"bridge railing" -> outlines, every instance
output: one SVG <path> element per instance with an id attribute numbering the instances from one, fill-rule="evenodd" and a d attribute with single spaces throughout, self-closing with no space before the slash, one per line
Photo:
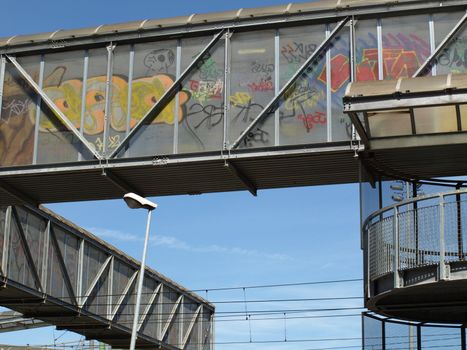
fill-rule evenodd
<path id="1" fill-rule="evenodd" d="M 366 260 L 368 281 L 371 282 L 389 274 L 394 274 L 394 287 L 400 287 L 399 275 L 403 271 L 433 265 L 439 265 L 439 279 L 445 279 L 449 276 L 449 263 L 467 261 L 467 246 L 464 242 L 466 238 L 467 208 L 467 189 L 462 189 L 449 192 L 432 194 L 408 199 L 381 209 L 375 212 L 367 218 L 363 225 L 363 232 L 365 239 Z"/>
<path id="2" fill-rule="evenodd" d="M 29 207 L 0 207 L 0 293 L 0 304 L 22 313 L 26 317 L 41 319 L 64 329 L 68 329 L 116 346 L 124 346 L 128 343 L 133 320 L 137 277 L 139 272 L 139 263 L 93 235 L 44 208 L 40 209 Z M 161 345 L 163 349 L 210 349 L 214 308 L 210 303 L 153 270 L 146 268 L 141 307 L 141 317 L 139 321 L 139 347 Z"/>

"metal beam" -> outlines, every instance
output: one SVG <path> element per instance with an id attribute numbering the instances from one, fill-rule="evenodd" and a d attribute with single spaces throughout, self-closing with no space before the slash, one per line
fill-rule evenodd
<path id="1" fill-rule="evenodd" d="M 136 279 L 136 278 L 138 274 L 138 270 L 136 270 L 128 281 L 116 304 L 110 316 L 110 320 L 112 320 L 113 321 L 124 300 L 127 296 L 131 287 Z"/>
<path id="2" fill-rule="evenodd" d="M 144 193 L 140 190 L 137 189 L 126 181 L 122 179 L 118 176 L 108 169 L 103 168 L 102 171 L 102 175 L 107 179 L 113 184 L 121 190 L 123 194 L 131 192 L 136 193 L 144 197 L 145 197 Z"/>
<path id="3" fill-rule="evenodd" d="M 242 171 L 238 169 L 238 167 L 231 162 L 226 160 L 224 164 L 224 166 L 242 182 L 250 193 L 254 196 L 257 196 L 257 188 L 254 184 Z"/>
<path id="4" fill-rule="evenodd" d="M 412 78 L 418 77 L 430 66 L 433 61 L 441 52 L 445 48 L 447 44 L 449 44 L 456 34 L 462 29 L 464 25 L 467 20 L 467 11 L 463 17 L 459 20 L 452 30 L 448 33 L 441 43 L 438 46 L 435 50 L 425 61 L 413 75 Z"/>
<path id="5" fill-rule="evenodd" d="M 145 123 L 151 122 L 167 105 L 180 89 L 184 80 L 204 57 L 207 52 L 217 43 L 224 33 L 224 29 L 214 36 L 214 37 L 208 44 L 190 64 L 172 85 L 162 96 L 133 128 L 115 150 L 110 154 L 109 158 L 114 158 L 119 152 L 129 141 Z"/>
<path id="6" fill-rule="evenodd" d="M 161 289 L 162 285 L 162 283 L 160 283 L 156 288 L 148 301 L 145 309 L 141 316 L 137 330 L 139 331 L 142 326 L 146 320 L 149 314 L 149 312 L 155 300 Z"/>
<path id="7" fill-rule="evenodd" d="M 7 59 L 12 63 L 31 88 L 38 94 L 51 110 L 55 115 L 83 144 L 90 153 L 94 155 L 96 159 L 101 159 L 101 157 L 96 151 L 89 143 L 86 139 L 75 127 L 68 119 L 58 108 L 42 89 L 38 86 L 34 80 L 23 68 L 16 60 L 15 58 L 8 55 L 6 55 Z"/>
<path id="8" fill-rule="evenodd" d="M 310 65 L 315 59 L 321 55 L 324 50 L 328 49 L 329 45 L 334 38 L 336 36 L 349 20 L 349 17 L 345 17 L 342 21 L 338 23 L 334 29 L 329 35 L 316 49 L 313 53 L 281 89 L 275 96 L 245 130 L 240 135 L 229 148 L 231 150 L 236 148 L 240 143 L 256 125 L 259 122 L 266 116 L 274 112 L 279 106 L 279 101 L 282 97 L 291 87 L 301 75 L 312 69 Z"/>
<path id="9" fill-rule="evenodd" d="M 202 306 L 200 305 L 195 312 L 190 323 L 188 327 L 188 329 L 184 337 L 181 345 L 181 349 L 185 349 L 186 345 L 187 342 L 192 331 L 197 318 L 201 310 Z"/>
<path id="10" fill-rule="evenodd" d="M 175 303 L 170 313 L 167 321 L 161 334 L 160 340 L 163 340 L 172 322 L 175 315 L 176 311 L 180 304 L 183 295 L 180 295 L 176 302 Z"/>
<path id="11" fill-rule="evenodd" d="M 39 206 L 39 201 L 24 193 L 13 186 L 5 182 L 0 180 L 0 190 L 4 192 L 13 197 L 22 203 L 31 205 L 35 207 Z"/>
<path id="12" fill-rule="evenodd" d="M 52 243 L 55 249 L 56 254 L 62 273 L 63 278 L 71 300 L 71 302 L 77 305 L 77 301 L 75 293 L 73 289 L 71 281 L 67 271 L 65 262 L 62 254 L 60 250 L 60 247 L 53 228 L 53 225 L 50 225 L 49 230 L 50 230 L 49 235 L 52 241 Z"/>
<path id="13" fill-rule="evenodd" d="M 99 280 L 102 276 L 104 272 L 107 268 L 110 262 L 113 258 L 113 256 L 109 255 L 104 263 L 91 283 L 79 305 L 77 305 L 81 308 L 85 305 L 89 297 L 96 286 Z"/>
<path id="14" fill-rule="evenodd" d="M 12 216 L 18 228 L 18 233 L 20 237 L 25 255 L 27 261 L 30 269 L 35 280 L 36 287 L 43 293 L 45 293 L 41 283 L 41 279 L 38 272 L 36 267 L 34 261 L 23 227 L 16 208 L 14 205 L 12 208 Z"/>
<path id="15" fill-rule="evenodd" d="M 367 134 L 356 113 L 348 113 L 352 123 L 357 131 L 358 135 L 359 135 L 361 140 L 367 149 L 369 146 L 369 138 Z"/>

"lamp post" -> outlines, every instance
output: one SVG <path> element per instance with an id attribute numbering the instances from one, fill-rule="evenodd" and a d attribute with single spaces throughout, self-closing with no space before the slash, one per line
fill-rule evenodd
<path id="1" fill-rule="evenodd" d="M 143 251 L 140 270 L 138 278 L 137 294 L 134 315 L 131 338 L 130 345 L 130 350 L 134 350 L 136 342 L 138 328 L 141 297 L 142 292 L 144 275 L 145 269 L 145 262 L 149 237 L 149 233 L 151 220 L 151 215 L 153 210 L 157 208 L 157 204 L 154 203 L 134 193 L 126 193 L 123 198 L 129 208 L 134 209 L 146 209 L 148 210 L 146 231 L 145 235 Z"/>

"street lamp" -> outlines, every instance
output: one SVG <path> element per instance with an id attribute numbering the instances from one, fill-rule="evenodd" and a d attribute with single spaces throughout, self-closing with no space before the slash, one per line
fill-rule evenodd
<path id="1" fill-rule="evenodd" d="M 139 315 L 141 298 L 145 268 L 145 262 L 148 242 L 149 238 L 149 234 L 151 219 L 152 210 L 157 209 L 157 204 L 154 203 L 134 193 L 126 193 L 123 198 L 129 208 L 134 209 L 148 209 L 147 223 L 142 257 L 140 271 L 138 281 L 136 301 L 132 331 L 130 345 L 130 350 L 134 350 L 136 342 L 139 319 Z"/>

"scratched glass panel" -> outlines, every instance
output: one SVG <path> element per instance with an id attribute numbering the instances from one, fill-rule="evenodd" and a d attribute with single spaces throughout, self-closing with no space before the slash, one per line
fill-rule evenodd
<path id="1" fill-rule="evenodd" d="M 83 294 L 87 291 L 90 286 L 92 282 L 97 276 L 99 272 L 107 257 L 103 251 L 101 251 L 85 241 L 84 250 L 83 273 Z"/>
<path id="2" fill-rule="evenodd" d="M 172 310 L 179 296 L 180 295 L 173 290 L 166 286 L 163 287 L 162 300 L 162 316 L 161 321 L 162 327 L 163 329 L 169 319 Z"/>
<path id="3" fill-rule="evenodd" d="M 387 322 L 385 330 L 385 345 L 387 350 L 410 350 L 417 349 L 417 331 L 415 326 Z"/>
<path id="4" fill-rule="evenodd" d="M 108 154 L 112 153 L 114 149 L 118 146 L 130 130 L 131 124 L 131 117 L 128 111 L 128 106 L 131 105 L 131 99 L 128 98 L 129 84 L 129 69 L 130 45 L 124 45 L 115 47 L 113 54 L 113 71 L 110 89 L 111 99 L 109 114 L 109 119 Z"/>
<path id="5" fill-rule="evenodd" d="M 112 295 L 112 305 L 116 305 L 118 300 L 122 297 L 126 287 L 130 279 L 134 272 L 134 270 L 128 265 L 115 258 L 113 266 L 114 271 L 113 272 Z"/>
<path id="6" fill-rule="evenodd" d="M 327 139 L 326 92 L 326 77 L 324 56 L 315 59 L 312 65 L 313 69 L 299 77 L 296 82 L 286 93 L 279 109 L 279 137 L 281 145 L 322 142 Z M 325 25 L 317 25 L 284 29 L 280 29 L 280 86 L 282 87 L 296 72 L 314 52 L 325 38 Z"/>
<path id="7" fill-rule="evenodd" d="M 19 283 L 35 289 L 36 287 L 35 281 L 30 267 L 28 263 L 26 255 L 20 235 L 18 224 L 13 216 L 12 216 L 10 232 L 10 242 L 9 246 L 8 259 L 7 274 L 8 278 Z"/>
<path id="8" fill-rule="evenodd" d="M 2 266 L 3 256 L 3 250 L 5 231 L 5 225 L 6 213 L 7 207 L 0 207 L 0 273 L 4 272 L 4 267 Z"/>
<path id="9" fill-rule="evenodd" d="M 224 117 L 224 100 L 224 40 L 220 39 L 217 44 L 196 67 L 193 72 L 183 83 L 183 91 L 178 94 L 179 116 L 178 151 L 182 153 L 215 150 L 221 149 L 223 139 Z M 181 71 L 183 72 L 212 38 L 203 37 L 199 38 L 182 39 L 182 50 Z"/>
<path id="10" fill-rule="evenodd" d="M 243 131 L 249 128 L 251 123 L 264 108 L 274 96 L 274 31 L 258 31 L 253 33 L 245 33 L 233 34 L 231 41 L 231 74 L 229 104 L 230 102 L 228 131 L 229 142 L 233 144 Z M 248 133 L 239 146 L 244 148 L 261 147 L 274 145 L 274 118 L 268 115 Z"/>
<path id="11" fill-rule="evenodd" d="M 39 84 L 40 66 L 41 55 L 33 55 L 31 56 L 22 56 L 16 58 L 17 61 L 26 72 L 36 83 L 37 84 Z"/>
<path id="12" fill-rule="evenodd" d="M 199 348 L 200 337 L 201 327 L 200 329 L 201 323 L 200 321 L 201 317 L 199 316 L 197 317 L 187 341 L 186 348 L 184 349 L 189 350 L 198 350 Z"/>
<path id="13" fill-rule="evenodd" d="M 351 136 L 352 125 L 348 115 L 343 113 L 343 98 L 346 87 L 350 81 L 350 32 L 349 27 L 344 27 L 333 41 L 333 44 L 331 50 L 331 82 L 330 86 L 331 90 L 331 111 L 332 121 L 331 125 L 332 133 L 332 141 L 339 141 L 350 140 L 352 135 Z"/>
<path id="14" fill-rule="evenodd" d="M 429 41 L 429 19 L 428 15 L 419 15 L 417 16 L 405 16 L 386 18 L 382 19 L 382 34 L 383 56 L 383 73 L 384 79 L 393 80 L 403 77 L 411 77 L 431 53 Z"/>
<path id="15" fill-rule="evenodd" d="M 11 63 L 6 64 L 0 119 L 0 166 L 9 166 L 28 165 L 33 163 L 34 145 L 34 134 L 36 115 L 36 108 L 37 96 Z"/>
<path id="16" fill-rule="evenodd" d="M 130 126 L 136 125 L 175 82 L 176 68 L 176 48 L 177 44 L 175 40 L 136 44 L 131 97 Z M 149 156 L 169 154 L 173 153 L 173 140 L 176 102 L 172 100 L 156 117 L 146 121 L 131 139 L 123 151 L 128 148 L 128 152 L 120 152 L 119 157 Z"/>
<path id="17" fill-rule="evenodd" d="M 74 292 L 77 294 L 78 267 L 79 263 L 79 252 L 80 240 L 75 236 L 61 228 L 57 226 L 54 226 L 54 231 L 60 250 L 63 259 L 65 263 L 66 268 L 66 272 L 71 283 Z"/>
<path id="18" fill-rule="evenodd" d="M 85 50 L 77 51 L 48 54 L 44 56 L 45 63 L 43 89 L 45 93 L 52 101 L 55 105 L 76 128 L 82 132 L 82 100 L 83 78 L 83 69 Z M 36 162 L 40 164 L 49 163 L 55 163 L 73 161 L 80 159 L 92 159 L 89 151 L 85 150 L 84 146 L 78 138 L 52 113 L 47 110 L 43 110 L 38 116 L 39 120 L 39 125 L 36 131 L 38 136 L 37 143 L 37 157 Z"/>
<path id="19" fill-rule="evenodd" d="M 114 319 L 117 323 L 126 327 L 130 328 L 132 324 L 134 312 L 134 307 L 136 299 L 135 294 L 136 296 L 136 283 L 133 283 L 128 292 L 124 297 L 122 301 L 121 305 L 117 311 Z"/>
<path id="20" fill-rule="evenodd" d="M 467 70 L 467 28 L 464 24 L 464 26 L 449 44 L 445 47 L 437 58 L 437 75 L 440 75 L 452 73 L 465 73 Z M 449 32 L 450 32 L 465 13 L 466 12 L 453 12 L 451 13 L 440 13 L 434 15 L 435 27 L 435 32 L 436 46 L 438 46 Z"/>
<path id="21" fill-rule="evenodd" d="M 431 349 L 456 350 L 461 349 L 461 333 L 460 328 L 436 327 L 422 326 L 421 331 L 421 341 L 422 349 Z"/>
<path id="22" fill-rule="evenodd" d="M 358 20 L 355 25 L 356 57 L 356 66 L 355 68 L 357 81 L 371 81 L 379 79 L 378 70 L 378 55 L 377 32 L 377 20 Z"/>
<path id="23" fill-rule="evenodd" d="M 109 301 L 109 290 L 108 286 L 109 280 L 109 273 L 104 273 L 98 281 L 95 287 L 91 293 L 86 303 L 84 308 L 92 312 L 105 318 L 108 318 L 110 313 L 108 299 Z"/>
<path id="24" fill-rule="evenodd" d="M 71 302 L 71 296 L 67 287 L 62 269 L 60 265 L 59 255 L 58 257 L 59 252 L 58 248 L 51 239 L 49 245 L 48 257 L 47 282 L 47 293 L 53 296 L 64 300 L 67 302 Z M 54 229 L 55 225 L 51 228 Z"/>
<path id="25" fill-rule="evenodd" d="M 16 207 L 19 219 L 27 240 L 34 264 L 40 277 L 42 273 L 42 265 L 44 254 L 44 241 L 47 224 L 46 220 L 35 214 L 20 207 Z"/>
<path id="26" fill-rule="evenodd" d="M 157 298 L 152 298 L 155 290 L 158 284 L 154 279 L 146 274 L 145 276 L 143 289 L 141 301 L 141 316 L 146 315 L 143 323 L 142 323 L 140 332 L 141 332 L 151 337 L 156 338 L 157 332 L 157 325 L 154 318 L 152 314 L 156 312 L 156 302 Z"/>
<path id="27" fill-rule="evenodd" d="M 202 317 L 202 339 L 201 341 L 203 350 L 209 350 L 211 349 L 212 329 L 212 323 L 211 314 L 209 310 L 205 308 L 203 308 Z"/>
<path id="28" fill-rule="evenodd" d="M 108 53 L 106 48 L 93 49 L 88 50 L 89 62 L 85 89 L 86 89 L 84 114 L 83 119 L 83 134 L 93 148 L 101 154 L 104 154 L 104 132 L 105 124 L 106 90 Z"/>
<path id="29" fill-rule="evenodd" d="M 363 342 L 363 350 L 377 350 L 375 349 L 382 350 L 383 339 L 382 328 L 382 323 L 380 320 L 372 318 L 366 316 L 362 316 L 363 318 L 363 333 L 364 337 Z"/>

